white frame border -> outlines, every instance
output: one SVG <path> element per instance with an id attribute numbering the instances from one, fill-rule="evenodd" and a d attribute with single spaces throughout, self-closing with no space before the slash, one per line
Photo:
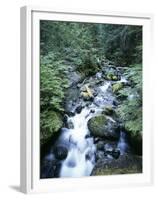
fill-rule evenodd
<path id="1" fill-rule="evenodd" d="M 152 39 L 151 41 L 152 33 L 152 22 L 153 16 L 150 14 L 137 14 L 100 11 L 70 11 L 59 9 L 61 10 L 55 10 L 48 8 L 32 7 L 28 6 L 21 8 L 21 156 L 20 179 L 21 191 L 25 193 L 46 192 L 56 192 L 77 190 L 82 189 L 82 190 L 95 189 L 97 184 L 97 189 L 103 189 L 111 187 L 129 186 L 150 185 L 153 181 L 153 161 L 152 154 L 153 150 L 152 127 L 151 129 L 152 121 L 152 112 L 151 107 L 148 102 L 151 102 L 151 97 L 153 97 L 152 90 L 152 77 L 151 70 L 147 69 L 151 57 L 152 47 Z M 143 128 L 143 153 L 143 173 L 135 175 L 117 175 L 97 177 L 58 179 L 39 180 L 39 141 L 39 121 L 38 123 L 39 115 L 39 21 L 40 19 L 68 21 L 74 21 L 104 23 L 143 25 Z M 151 135 L 147 135 L 150 131 Z"/>

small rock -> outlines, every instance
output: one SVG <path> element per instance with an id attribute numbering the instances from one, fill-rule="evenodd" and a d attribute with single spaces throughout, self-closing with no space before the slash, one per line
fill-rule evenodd
<path id="1" fill-rule="evenodd" d="M 111 154 L 113 158 L 118 159 L 120 155 L 120 151 L 118 149 L 114 149 L 112 152 L 112 154 Z"/>
<path id="2" fill-rule="evenodd" d="M 112 90 L 115 94 L 116 91 L 116 93 L 121 89 L 123 88 L 123 84 L 121 82 L 117 82 L 119 83 L 113 84 L 112 89 Z"/>
<path id="3" fill-rule="evenodd" d="M 54 150 L 54 154 L 56 159 L 61 160 L 65 159 L 67 157 L 68 151 L 68 150 L 65 146 L 59 145 L 60 146 L 56 146 Z"/>
<path id="4" fill-rule="evenodd" d="M 96 78 L 99 79 L 103 78 L 102 77 L 102 73 L 101 72 L 97 72 L 96 74 Z"/>
<path id="5" fill-rule="evenodd" d="M 67 162 L 67 166 L 71 168 L 75 167 L 76 166 L 76 162 L 73 160 L 71 160 Z"/>
<path id="6" fill-rule="evenodd" d="M 97 150 L 104 150 L 104 142 L 103 141 L 99 141 L 96 145 Z"/>
<path id="7" fill-rule="evenodd" d="M 83 107 L 81 106 L 83 105 L 79 105 L 76 109 L 76 111 L 75 109 L 76 113 L 79 113 L 77 114 L 81 113 Z"/>
<path id="8" fill-rule="evenodd" d="M 74 125 L 71 119 L 67 119 L 67 121 L 65 123 L 65 127 L 69 129 L 74 129 Z"/>
<path id="9" fill-rule="evenodd" d="M 90 112 L 91 113 L 95 113 L 95 109 L 91 109 Z"/>
<path id="10" fill-rule="evenodd" d="M 92 160 L 92 158 L 94 154 L 94 152 L 90 151 L 88 151 L 85 156 L 86 160 Z"/>
<path id="11" fill-rule="evenodd" d="M 92 135 L 89 134 L 85 135 L 85 139 L 91 138 L 91 136 Z"/>
<path id="12" fill-rule="evenodd" d="M 100 141 L 100 138 L 96 137 L 94 139 L 94 144 L 95 144 Z"/>
<path id="13" fill-rule="evenodd" d="M 104 159 L 105 156 L 103 151 L 97 151 L 96 154 L 96 160 Z"/>
<path id="14" fill-rule="evenodd" d="M 104 150 L 105 154 L 110 154 L 111 156 L 113 149 L 114 151 L 114 147 L 110 144 L 108 143 L 104 145 Z"/>

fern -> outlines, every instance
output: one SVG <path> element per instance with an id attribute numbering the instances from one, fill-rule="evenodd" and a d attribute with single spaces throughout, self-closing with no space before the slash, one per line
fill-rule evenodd
<path id="1" fill-rule="evenodd" d="M 40 77 L 40 108 L 41 112 L 40 119 L 41 137 L 41 141 L 47 140 L 49 137 L 53 135 L 61 128 L 62 124 L 62 117 L 61 117 L 64 110 L 63 104 L 65 96 L 65 91 L 68 87 L 68 81 L 66 77 L 66 73 L 65 72 L 67 68 L 66 66 L 62 64 L 62 61 L 55 60 L 56 56 L 52 53 L 50 53 L 46 56 L 41 56 Z"/>

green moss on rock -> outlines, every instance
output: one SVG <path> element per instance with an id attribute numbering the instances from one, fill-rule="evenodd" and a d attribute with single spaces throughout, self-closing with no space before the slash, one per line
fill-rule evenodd
<path id="1" fill-rule="evenodd" d="M 117 139 L 119 138 L 118 129 L 119 128 L 117 122 L 111 120 L 104 115 L 102 114 L 103 115 L 99 115 L 91 118 L 88 122 L 88 127 L 91 133 L 94 137 L 98 137 L 108 139 Z"/>
<path id="2" fill-rule="evenodd" d="M 141 156 L 129 155 L 125 155 L 127 154 L 120 156 L 119 159 L 116 159 L 105 161 L 105 159 L 99 161 L 94 168 L 91 175 L 99 176 L 104 175 L 108 175 L 125 174 L 129 174 L 142 173 L 142 158 Z"/>
<path id="3" fill-rule="evenodd" d="M 112 89 L 114 93 L 119 91 L 119 90 L 123 88 L 123 84 L 120 82 L 117 83 L 112 86 Z"/>
<path id="4" fill-rule="evenodd" d="M 41 114 L 40 125 L 41 129 L 40 132 L 40 140 L 41 144 L 44 144 L 45 143 L 60 130 L 63 125 L 63 123 L 61 115 L 53 111 L 46 111 Z"/>

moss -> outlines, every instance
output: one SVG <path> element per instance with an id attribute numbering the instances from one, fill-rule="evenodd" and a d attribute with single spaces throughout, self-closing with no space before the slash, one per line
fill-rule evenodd
<path id="1" fill-rule="evenodd" d="M 113 75 L 110 73 L 108 74 L 107 74 L 106 78 L 108 79 L 106 80 L 111 80 Z"/>
<path id="2" fill-rule="evenodd" d="M 121 155 L 118 159 L 108 160 L 109 161 L 102 160 L 97 163 L 92 172 L 92 175 L 100 176 L 101 175 L 106 175 L 123 174 L 127 174 L 142 173 L 142 158 L 141 156 L 131 155 L 123 154 L 125 155 Z"/>
<path id="3" fill-rule="evenodd" d="M 105 131 L 104 130 L 105 125 L 107 122 L 107 120 L 105 115 L 100 115 L 95 117 L 94 117 L 89 120 L 88 122 L 88 126 L 93 135 L 99 136 L 101 137 L 103 136 Z"/>
<path id="4" fill-rule="evenodd" d="M 141 173 L 141 171 L 140 173 L 134 165 L 133 168 L 127 168 L 123 169 L 119 168 L 111 169 L 107 168 L 109 169 L 104 168 L 106 169 L 99 169 L 97 170 L 95 175 L 98 176 L 106 175 L 110 175 L 125 174 L 130 174 Z"/>
<path id="5" fill-rule="evenodd" d="M 112 80 L 117 81 L 115 80 L 119 80 L 118 79 L 116 75 L 113 75 L 112 78 Z"/>
<path id="6" fill-rule="evenodd" d="M 119 90 L 123 88 L 123 84 L 120 82 L 117 83 L 112 86 L 112 89 L 114 93 L 119 91 Z"/>
<path id="7" fill-rule="evenodd" d="M 41 125 L 40 138 L 41 144 L 44 144 L 45 143 L 60 130 L 63 125 L 63 123 L 62 118 L 60 114 L 53 111 L 46 111 L 43 113 L 44 115 L 41 114 L 41 120 L 40 127 Z"/>

